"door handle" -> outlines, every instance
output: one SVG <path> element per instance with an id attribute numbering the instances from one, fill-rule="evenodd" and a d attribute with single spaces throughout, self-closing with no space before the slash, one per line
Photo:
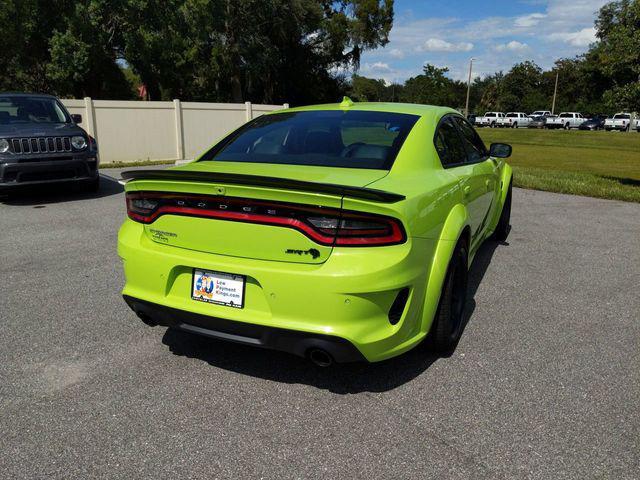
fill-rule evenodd
<path id="1" fill-rule="evenodd" d="M 485 180 L 485 185 L 487 189 L 487 190 L 491 190 L 493 185 L 493 182 L 490 180 Z"/>
<path id="2" fill-rule="evenodd" d="M 471 190 L 470 186 L 464 186 L 463 189 L 463 193 L 465 197 L 469 196 Z"/>

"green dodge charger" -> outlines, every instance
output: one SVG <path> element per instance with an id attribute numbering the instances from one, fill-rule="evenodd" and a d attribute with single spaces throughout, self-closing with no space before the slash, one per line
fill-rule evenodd
<path id="1" fill-rule="evenodd" d="M 451 352 L 461 336 L 469 266 L 483 241 L 491 236 L 503 241 L 509 232 L 512 170 L 504 159 L 512 153 L 509 144 L 492 144 L 489 151 L 470 124 L 455 110 L 441 107 L 388 103 L 354 103 L 346 97 L 342 103 L 289 109 L 262 115 L 224 137 L 193 163 L 164 170 L 141 170 L 124 172 L 128 216 L 119 232 L 118 253 L 123 261 L 126 280 L 123 293 L 126 302 L 142 321 L 214 338 L 294 353 L 324 367 L 334 362 L 379 361 L 401 354 L 425 341 L 435 352 Z"/>

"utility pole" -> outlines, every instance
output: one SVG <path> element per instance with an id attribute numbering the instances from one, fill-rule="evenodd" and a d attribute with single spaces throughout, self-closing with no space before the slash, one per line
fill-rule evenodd
<path id="1" fill-rule="evenodd" d="M 555 85 L 553 97 L 552 106 L 552 110 L 551 112 L 553 116 L 555 109 L 556 98 L 558 85 L 559 71 L 559 69 L 556 73 Z"/>
<path id="2" fill-rule="evenodd" d="M 473 56 L 470 60 L 469 68 L 468 81 L 466 98 L 465 111 L 465 118 L 468 118 L 469 112 L 469 105 L 470 91 L 472 72 L 472 67 L 474 59 Z"/>

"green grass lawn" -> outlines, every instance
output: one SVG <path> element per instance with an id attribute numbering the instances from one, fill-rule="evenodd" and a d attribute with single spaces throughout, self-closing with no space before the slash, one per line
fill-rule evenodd
<path id="1" fill-rule="evenodd" d="M 640 133 L 600 132 L 581 131 L 512 129 L 494 129 L 482 128 L 477 130 L 486 143 L 499 142 L 510 143 L 513 147 L 513 154 L 509 161 L 514 168 L 514 185 L 527 188 L 629 201 L 640 202 Z"/>

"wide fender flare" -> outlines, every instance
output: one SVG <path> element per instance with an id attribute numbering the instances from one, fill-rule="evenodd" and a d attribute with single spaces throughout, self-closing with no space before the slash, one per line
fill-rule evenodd
<path id="1" fill-rule="evenodd" d="M 442 228 L 436 247 L 431 264 L 427 280 L 423 310 L 421 332 L 428 333 L 434 319 L 449 264 L 456 246 L 465 229 L 469 226 L 469 215 L 465 206 L 461 204 L 457 204 L 451 210 Z"/>
<path id="2" fill-rule="evenodd" d="M 502 206 L 504 205 L 509 188 L 510 183 L 511 185 L 513 174 L 512 167 L 507 163 L 505 161 L 500 178 L 501 183 L 500 202 L 500 211 L 502 210 Z"/>
<path id="3" fill-rule="evenodd" d="M 491 216 L 490 227 L 490 231 L 494 231 L 499 221 L 506 199 L 513 176 L 512 167 L 507 163 L 505 161 L 501 169 L 500 180 L 500 192 L 498 193 L 497 200 L 498 204 Z"/>

